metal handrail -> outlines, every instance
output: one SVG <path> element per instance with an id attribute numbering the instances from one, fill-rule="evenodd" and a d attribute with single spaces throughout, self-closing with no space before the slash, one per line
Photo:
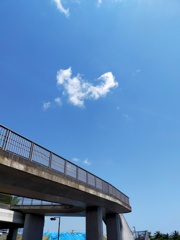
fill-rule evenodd
<path id="1" fill-rule="evenodd" d="M 149 238 L 148 231 L 146 230 L 144 231 L 136 231 L 134 232 L 134 236 L 135 240 L 148 240 Z"/>
<path id="2" fill-rule="evenodd" d="M 89 187 L 97 190 L 114 197 L 121 201 L 129 206 L 129 198 L 124 194 L 116 188 L 107 182 L 78 166 L 62 157 L 54 153 L 34 142 L 11 130 L 0 124 L 0 149 L 4 150 L 8 152 L 11 152 L 24 158 L 27 160 L 35 162 L 53 170 L 68 177 L 75 179 L 77 182 L 85 184 Z"/>

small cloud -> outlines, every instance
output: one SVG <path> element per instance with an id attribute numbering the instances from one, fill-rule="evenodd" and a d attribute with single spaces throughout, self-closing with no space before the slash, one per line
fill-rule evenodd
<path id="1" fill-rule="evenodd" d="M 124 118 L 129 121 L 132 121 L 132 119 L 128 114 L 124 113 L 123 115 L 123 119 Z"/>
<path id="2" fill-rule="evenodd" d="M 100 6 L 102 4 L 102 0 L 98 0 L 97 2 L 97 6 Z"/>
<path id="3" fill-rule="evenodd" d="M 70 13 L 69 14 L 69 9 L 65 9 L 62 4 L 62 1 L 60 0 L 52 0 L 56 5 L 59 11 L 62 13 L 67 17 L 69 17 Z"/>
<path id="4" fill-rule="evenodd" d="M 91 163 L 88 159 L 87 157 L 83 162 L 83 164 L 87 165 L 91 165 Z"/>
<path id="5" fill-rule="evenodd" d="M 79 159 L 75 157 L 76 158 L 71 159 L 76 162 L 77 162 L 81 161 Z"/>
<path id="6" fill-rule="evenodd" d="M 54 102 L 58 105 L 62 105 L 62 103 L 61 98 L 58 97 L 54 99 Z"/>
<path id="7" fill-rule="evenodd" d="M 135 76 L 141 73 L 141 69 L 135 69 L 137 70 L 133 72 L 132 75 L 133 76 Z"/>
<path id="8" fill-rule="evenodd" d="M 61 85 L 65 88 L 64 93 L 67 94 L 69 101 L 74 105 L 79 107 L 83 107 L 84 105 L 84 101 L 87 99 L 91 99 L 96 100 L 107 95 L 107 93 L 109 93 L 112 88 L 114 88 L 118 87 L 118 83 L 115 79 L 115 78 L 111 72 L 108 72 L 100 76 L 97 80 L 98 82 L 99 80 L 99 84 L 95 85 L 95 86 L 92 84 L 88 82 L 83 79 L 82 78 L 80 74 L 77 74 L 77 76 L 73 77 L 71 67 L 68 67 L 70 68 L 64 70 L 60 69 L 57 73 L 57 85 L 59 86 Z"/>
<path id="9" fill-rule="evenodd" d="M 49 108 L 50 108 L 51 103 L 50 102 L 47 102 L 43 103 L 43 109 L 46 110 Z"/>

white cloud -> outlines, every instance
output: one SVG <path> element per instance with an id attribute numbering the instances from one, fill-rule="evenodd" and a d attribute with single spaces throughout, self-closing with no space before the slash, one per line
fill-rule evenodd
<path id="1" fill-rule="evenodd" d="M 74 159 L 73 157 L 73 161 L 77 162 L 81 161 L 79 159 L 75 157 Z"/>
<path id="2" fill-rule="evenodd" d="M 102 3 L 102 0 L 97 0 L 97 4 L 99 7 Z"/>
<path id="3" fill-rule="evenodd" d="M 91 163 L 88 159 L 87 157 L 83 162 L 83 164 L 87 165 L 91 165 Z"/>
<path id="4" fill-rule="evenodd" d="M 70 15 L 69 10 L 70 9 L 65 9 L 62 4 L 62 1 L 60 0 L 52 0 L 56 5 L 58 9 L 61 13 L 65 14 L 66 18 L 67 17 Z"/>
<path id="5" fill-rule="evenodd" d="M 51 103 L 50 102 L 46 102 L 44 103 L 43 104 L 43 109 L 46 110 L 50 107 Z"/>
<path id="6" fill-rule="evenodd" d="M 83 107 L 85 99 L 91 99 L 96 100 L 106 95 L 110 90 L 112 88 L 118 87 L 118 82 L 116 82 L 115 78 L 111 72 L 108 72 L 102 75 L 96 80 L 100 82 L 99 84 L 95 86 L 88 82 L 82 79 L 80 74 L 76 74 L 78 75 L 74 77 L 72 77 L 72 72 L 71 68 L 69 68 L 64 70 L 62 69 L 57 72 L 57 85 L 61 85 L 63 86 L 65 90 L 64 91 L 68 96 L 69 101 L 74 105 L 76 106 Z"/>
<path id="7" fill-rule="evenodd" d="M 61 98 L 58 97 L 54 99 L 54 102 L 58 105 L 62 105 L 62 103 Z"/>
<path id="8" fill-rule="evenodd" d="M 114 4 L 115 3 L 122 3 L 126 1 L 127 0 L 105 0 L 107 1 L 103 0 L 97 0 L 97 6 L 101 6 L 101 4 L 105 2 L 108 3 Z"/>

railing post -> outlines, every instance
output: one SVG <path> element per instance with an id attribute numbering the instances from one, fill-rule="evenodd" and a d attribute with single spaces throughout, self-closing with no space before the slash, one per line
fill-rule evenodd
<path id="1" fill-rule="evenodd" d="M 52 158 L 52 152 L 50 152 L 49 163 L 49 168 L 51 168 Z"/>
<path id="2" fill-rule="evenodd" d="M 10 133 L 10 130 L 7 130 L 6 133 L 3 143 L 2 148 L 4 150 L 6 150 L 6 148 L 8 141 Z"/>
<path id="3" fill-rule="evenodd" d="M 32 161 L 33 150 L 34 148 L 34 144 L 35 143 L 31 142 L 31 146 L 29 156 L 29 160 Z"/>
<path id="4" fill-rule="evenodd" d="M 86 184 L 88 184 L 88 172 L 86 170 Z"/>
<path id="5" fill-rule="evenodd" d="M 78 180 L 79 167 L 76 166 L 76 180 Z"/>
<path id="6" fill-rule="evenodd" d="M 95 177 L 95 187 L 97 190 L 97 177 Z"/>
<path id="7" fill-rule="evenodd" d="M 67 161 L 65 159 L 64 168 L 64 173 L 66 176 L 67 168 Z"/>

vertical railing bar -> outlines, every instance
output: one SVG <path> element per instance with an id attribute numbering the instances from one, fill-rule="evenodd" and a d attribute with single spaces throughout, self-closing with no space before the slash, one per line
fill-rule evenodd
<path id="1" fill-rule="evenodd" d="M 76 166 L 76 180 L 78 181 L 79 168 L 79 167 Z"/>
<path id="2" fill-rule="evenodd" d="M 10 133 L 10 130 L 7 130 L 6 133 L 3 143 L 2 149 L 5 150 L 6 150 L 6 148 L 8 141 Z"/>
<path id="3" fill-rule="evenodd" d="M 86 183 L 88 186 L 88 172 L 86 170 Z"/>
<path id="4" fill-rule="evenodd" d="M 52 152 L 50 152 L 49 161 L 48 167 L 51 168 L 52 160 Z"/>
<path id="5" fill-rule="evenodd" d="M 32 141 L 31 144 L 29 155 L 29 160 L 32 161 L 32 157 L 34 148 L 34 143 Z"/>
<path id="6" fill-rule="evenodd" d="M 65 159 L 64 166 L 64 173 L 66 176 L 67 170 L 67 161 Z"/>
<path id="7" fill-rule="evenodd" d="M 95 187 L 97 190 L 97 182 L 96 184 L 97 178 L 95 176 Z"/>

